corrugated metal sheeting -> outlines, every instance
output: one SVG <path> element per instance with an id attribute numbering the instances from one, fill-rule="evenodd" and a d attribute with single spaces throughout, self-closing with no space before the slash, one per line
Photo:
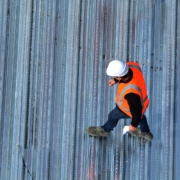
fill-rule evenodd
<path id="1" fill-rule="evenodd" d="M 54 180 L 157 180 L 179 180 L 180 154 L 180 123 L 179 119 L 180 115 L 180 87 L 180 0 L 174 0 L 36 0 L 0 0 L 0 141 L 0 180 L 34 179 L 41 180 L 49 179 Z M 92 125 L 102 125 L 106 122 L 108 114 L 115 106 L 114 100 L 116 87 L 108 87 L 108 78 L 105 73 L 106 67 L 112 59 L 120 59 L 126 61 L 139 61 L 146 80 L 151 103 L 146 113 L 151 130 L 155 137 L 151 143 L 128 135 L 122 136 L 123 125 L 130 124 L 130 120 L 121 120 L 108 138 L 91 138 L 85 132 L 86 127 Z"/>

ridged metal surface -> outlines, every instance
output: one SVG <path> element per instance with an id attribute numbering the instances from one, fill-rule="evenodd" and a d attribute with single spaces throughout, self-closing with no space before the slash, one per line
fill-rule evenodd
<path id="1" fill-rule="evenodd" d="M 56 180 L 159 180 L 178 180 L 180 175 L 179 167 L 180 137 L 179 129 L 180 83 L 180 0 L 133 0 L 68 0 L 0 0 L 0 134 L 0 180 L 32 179 L 43 180 L 47 179 Z M 108 114 L 115 106 L 114 100 L 117 87 L 108 87 L 108 78 L 105 72 L 108 64 L 112 59 L 121 59 L 125 61 L 139 61 L 146 80 L 151 103 L 146 113 L 149 125 L 154 137 L 153 142 L 146 142 L 142 139 L 135 138 L 128 135 L 122 136 L 123 125 L 130 124 L 130 120 L 120 120 L 117 126 L 108 138 L 91 138 L 85 132 L 86 127 L 92 125 L 102 125 L 106 122 Z"/>

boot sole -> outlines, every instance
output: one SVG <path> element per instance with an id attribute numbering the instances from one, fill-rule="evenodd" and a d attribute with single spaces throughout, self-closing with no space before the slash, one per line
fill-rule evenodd
<path id="1" fill-rule="evenodd" d="M 88 132 L 87 132 L 89 136 L 96 137 L 108 137 L 108 135 L 95 135 Z"/>
<path id="2" fill-rule="evenodd" d="M 87 132 L 88 135 L 94 137 L 98 137 L 98 135 L 95 135 Z"/>
<path id="3" fill-rule="evenodd" d="M 98 135 L 93 134 L 87 131 L 89 130 L 87 128 L 86 131 L 89 136 L 96 137 L 106 137 L 110 134 L 106 135 L 102 135 L 104 134 Z"/>

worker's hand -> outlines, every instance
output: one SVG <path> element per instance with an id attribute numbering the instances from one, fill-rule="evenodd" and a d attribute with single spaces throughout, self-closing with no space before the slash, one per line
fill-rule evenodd
<path id="1" fill-rule="evenodd" d="M 110 79 L 108 83 L 109 86 L 112 86 L 117 83 L 115 81 L 114 79 Z"/>
<path id="2" fill-rule="evenodd" d="M 136 127 L 134 127 L 131 125 L 129 125 L 129 131 L 131 132 L 136 131 Z"/>

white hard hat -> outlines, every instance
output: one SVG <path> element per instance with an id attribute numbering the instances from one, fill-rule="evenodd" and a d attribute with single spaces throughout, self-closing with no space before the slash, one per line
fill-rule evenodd
<path id="1" fill-rule="evenodd" d="M 119 60 L 114 60 L 110 62 L 107 68 L 106 72 L 108 76 L 116 76 L 121 77 L 127 74 L 129 70 L 129 68 L 127 64 L 123 61 Z"/>

